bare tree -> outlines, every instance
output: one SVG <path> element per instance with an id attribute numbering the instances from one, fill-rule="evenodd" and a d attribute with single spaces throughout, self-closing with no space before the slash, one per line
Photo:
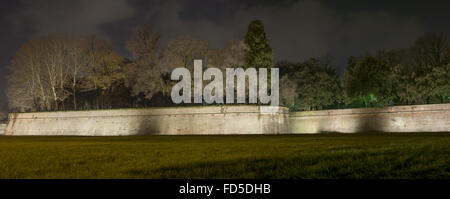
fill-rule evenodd
<path id="1" fill-rule="evenodd" d="M 181 36 L 169 41 L 167 47 L 164 51 L 163 58 L 162 62 L 159 63 L 160 68 L 165 70 L 174 68 L 179 67 L 183 67 L 187 68 L 191 71 L 193 71 L 193 59 L 202 59 L 207 61 L 207 54 L 210 49 L 209 44 L 205 41 L 194 38 L 190 36 Z"/>
<path id="2" fill-rule="evenodd" d="M 107 92 L 111 91 L 114 84 L 120 82 L 124 79 L 124 64 L 125 60 L 116 52 L 114 50 L 111 43 L 105 40 L 93 36 L 82 39 L 82 57 L 86 62 L 86 67 L 81 70 L 84 78 L 80 85 L 80 91 L 90 91 L 94 90 L 97 91 L 96 102 L 96 107 L 98 108 L 104 105 L 104 97 Z"/>
<path id="3" fill-rule="evenodd" d="M 410 49 L 410 56 L 413 60 L 413 65 L 420 70 L 426 70 L 427 72 L 431 71 L 433 67 L 444 65 L 450 62 L 449 58 L 446 55 L 450 49 L 450 45 L 447 37 L 443 34 L 427 34 L 418 38 L 414 44 Z"/>
<path id="4" fill-rule="evenodd" d="M 142 94 L 148 99 L 151 99 L 153 95 L 159 92 L 168 93 L 167 82 L 164 78 L 164 73 L 168 73 L 169 69 L 164 67 L 161 63 L 161 54 L 159 46 L 160 35 L 152 31 L 151 27 L 147 26 L 139 26 L 134 28 L 130 40 L 127 41 L 126 46 L 129 51 L 132 52 L 134 60 L 127 65 L 126 80 L 126 85 L 132 89 L 132 94 L 136 96 Z"/>
<path id="5" fill-rule="evenodd" d="M 42 51 L 41 47 L 42 41 L 40 38 L 35 38 L 21 46 L 9 67 L 11 73 L 8 77 L 8 82 L 7 95 L 9 99 L 9 105 L 10 109 L 23 110 L 28 109 L 32 109 L 39 111 L 42 106 L 42 104 L 47 105 L 47 94 L 44 88 L 46 86 L 42 76 Z"/>
<path id="6" fill-rule="evenodd" d="M 244 67 L 245 63 L 245 53 L 247 49 L 247 47 L 243 40 L 232 39 L 228 44 L 222 51 L 223 57 L 223 67 L 235 68 L 238 67 Z"/>
<path id="7" fill-rule="evenodd" d="M 66 69 L 70 80 L 71 88 L 72 93 L 71 93 L 73 101 L 72 100 L 74 110 L 77 110 L 77 97 L 78 85 L 80 81 L 83 77 L 87 75 L 89 63 L 88 55 L 86 52 L 87 46 L 84 45 L 86 38 L 73 37 L 69 37 L 67 42 L 68 48 L 66 64 Z"/>
<path id="8" fill-rule="evenodd" d="M 71 93 L 68 88 L 70 84 L 70 75 L 73 67 L 73 63 L 71 61 L 71 54 L 74 50 L 74 46 L 76 41 L 73 41 L 74 37 L 63 35 L 53 34 L 47 37 L 46 37 L 42 45 L 43 47 L 43 53 L 42 61 L 44 72 L 44 76 L 47 77 L 49 90 L 51 91 L 51 95 L 53 99 L 53 109 L 56 110 L 64 109 L 64 104 L 62 103 Z M 60 102 L 63 107 L 59 107 Z"/>
<path id="9" fill-rule="evenodd" d="M 135 27 L 132 31 L 132 35 L 130 39 L 126 42 L 126 47 L 132 54 L 134 59 L 140 59 L 145 57 L 150 58 L 156 59 L 157 57 L 157 52 L 160 39 L 160 35 L 156 33 L 154 33 L 151 27 L 144 25 L 143 25 Z"/>
<path id="10" fill-rule="evenodd" d="M 44 110 L 57 110 L 64 109 L 64 102 L 71 94 L 73 97 L 74 108 L 76 109 L 76 99 L 77 85 L 80 79 L 86 75 L 86 68 L 89 60 L 87 58 L 81 42 L 82 38 L 73 36 L 53 34 L 48 36 L 37 37 L 23 44 L 14 58 L 10 66 L 11 74 L 8 78 L 9 79 L 8 94 L 11 103 L 10 108 L 34 109 L 35 111 Z"/>

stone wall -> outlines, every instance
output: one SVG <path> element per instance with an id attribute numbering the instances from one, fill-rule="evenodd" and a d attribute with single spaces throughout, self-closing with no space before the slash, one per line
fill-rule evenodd
<path id="1" fill-rule="evenodd" d="M 220 106 L 131 109 L 88 111 L 27 113 L 13 113 L 9 115 L 9 122 L 6 128 L 5 135 L 63 135 L 98 136 L 137 135 L 170 135 L 193 134 L 286 134 L 336 132 L 348 133 L 359 132 L 450 132 L 450 104 L 401 106 L 382 108 L 330 110 L 288 113 L 286 108 L 259 106 Z"/>
<path id="2" fill-rule="evenodd" d="M 0 122 L 0 135 L 3 135 L 5 130 L 6 130 L 6 124 L 1 124 Z"/>
<path id="3" fill-rule="evenodd" d="M 102 110 L 94 111 L 52 112 L 28 113 L 11 113 L 5 135 L 64 135 L 87 136 L 108 136 L 131 135 L 169 135 L 192 134 L 279 134 L 288 132 L 288 110 L 284 108 L 261 106 L 206 106 L 204 107 L 185 107 L 163 108 L 135 109 Z"/>
<path id="4" fill-rule="evenodd" d="M 327 110 L 319 111 L 297 112 L 291 113 L 289 117 L 290 133 L 310 133 L 333 132 L 351 133 L 356 132 L 450 132 L 450 104 L 436 104 L 434 105 L 396 106 L 392 107 L 380 108 L 354 109 Z"/>

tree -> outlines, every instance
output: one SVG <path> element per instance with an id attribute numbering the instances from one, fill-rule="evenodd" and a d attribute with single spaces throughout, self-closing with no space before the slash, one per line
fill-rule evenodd
<path id="1" fill-rule="evenodd" d="M 445 68 L 450 60 L 449 52 L 450 52 L 449 44 L 446 36 L 442 34 L 426 34 L 426 35 L 419 37 L 410 48 L 392 50 L 385 52 L 378 52 L 377 59 L 385 60 L 390 67 L 393 68 L 394 91 L 397 98 L 393 100 L 398 104 L 423 104 L 440 101 L 445 102 L 445 96 L 443 96 L 436 91 L 445 86 L 446 81 L 447 83 Z"/>
<path id="2" fill-rule="evenodd" d="M 450 63 L 450 57 L 447 53 L 450 49 L 448 38 L 443 34 L 426 34 L 423 36 L 418 38 L 414 44 L 414 45 L 409 48 L 410 54 L 413 69 L 410 75 L 413 76 L 412 83 L 413 81 L 418 92 L 414 96 L 415 100 L 414 104 L 420 104 L 431 103 L 440 101 L 444 101 L 445 96 L 440 96 L 440 94 L 444 94 L 440 88 L 445 86 L 444 82 L 449 81 L 446 79 L 446 72 L 441 69 L 445 69 L 447 64 Z"/>
<path id="3" fill-rule="evenodd" d="M 77 92 L 81 92 L 98 89 L 106 90 L 110 88 L 113 83 L 123 78 L 121 65 L 124 59 L 112 50 L 112 46 L 106 41 L 93 37 L 82 37 L 58 34 L 52 34 L 48 36 L 42 36 L 31 39 L 23 44 L 13 59 L 9 68 L 11 73 L 8 79 L 8 90 L 7 94 L 10 102 L 10 109 L 20 110 L 62 110 L 66 109 L 65 102 L 69 102 L 70 96 L 72 96 L 73 109 L 77 110 Z"/>
<path id="4" fill-rule="evenodd" d="M 298 98 L 297 87 L 297 83 L 287 75 L 284 75 L 280 80 L 280 85 L 284 85 L 280 88 L 280 99 L 281 105 L 285 106 L 289 108 L 289 110 L 293 111 L 298 110 L 298 103 L 297 105 Z"/>
<path id="5" fill-rule="evenodd" d="M 397 104 L 403 104 L 408 105 L 413 104 L 420 100 L 420 92 L 417 85 L 417 81 L 420 78 L 416 78 L 416 73 L 414 72 L 408 72 L 406 68 L 401 65 L 394 65 L 393 69 L 394 69 L 393 73 L 394 77 L 394 90 L 396 97 Z"/>
<path id="6" fill-rule="evenodd" d="M 70 91 L 66 88 L 70 83 L 69 74 L 70 76 L 70 68 L 74 66 L 70 62 L 70 52 L 74 50 L 73 42 L 71 41 L 73 38 L 69 36 L 57 34 L 53 34 L 45 38 L 45 42 L 42 44 L 44 55 L 41 61 L 42 61 L 45 75 L 47 78 L 48 86 L 50 90 L 53 101 L 53 110 L 60 110 L 60 108 L 64 109 L 64 107 L 59 107 L 60 103 L 62 106 L 65 104 L 61 103 L 70 95 Z"/>
<path id="7" fill-rule="evenodd" d="M 22 111 L 29 109 L 39 110 L 41 106 L 42 100 L 46 103 L 46 94 L 43 88 L 43 83 L 40 78 L 41 74 L 40 71 L 41 67 L 40 60 L 41 56 L 39 47 L 41 42 L 38 38 L 34 38 L 20 47 L 8 68 L 11 73 L 7 78 L 8 84 L 6 94 L 9 100 L 9 107 L 11 110 Z"/>
<path id="8" fill-rule="evenodd" d="M 226 67 L 235 67 L 244 65 L 245 49 L 246 48 L 244 42 L 237 40 L 230 41 L 226 47 L 222 49 L 212 49 L 206 41 L 197 39 L 190 36 L 180 36 L 169 41 L 166 47 L 162 48 L 159 47 L 159 35 L 153 32 L 151 28 L 147 26 L 141 26 L 134 29 L 131 39 L 127 43 L 127 48 L 133 55 L 133 61 L 127 65 L 126 83 L 132 90 L 133 96 L 142 96 L 146 99 L 150 100 L 156 94 L 160 93 L 164 96 L 169 96 L 171 89 L 175 82 L 170 80 L 170 76 L 172 69 L 179 67 L 184 67 L 193 72 L 193 63 L 195 59 L 203 59 L 203 68 L 210 67 L 220 68 L 224 72 Z"/>
<path id="9" fill-rule="evenodd" d="M 0 112 L 0 122 L 6 120 L 7 118 L 7 114 L 3 112 Z"/>
<path id="10" fill-rule="evenodd" d="M 126 48 L 132 53 L 133 59 L 142 59 L 144 58 L 156 60 L 158 55 L 158 50 L 160 38 L 161 36 L 153 31 L 151 27 L 147 25 L 140 25 L 133 28 L 131 37 L 126 43 Z"/>
<path id="11" fill-rule="evenodd" d="M 163 68 L 172 69 L 178 67 L 184 67 L 188 69 L 193 73 L 193 61 L 196 59 L 201 59 L 205 61 L 205 65 L 208 61 L 207 56 L 210 50 L 210 47 L 207 41 L 197 39 L 190 36 L 181 36 L 174 39 L 170 40 L 168 44 L 166 49 L 164 49 L 163 59 L 160 63 L 162 69 Z"/>
<path id="12" fill-rule="evenodd" d="M 445 65 L 450 62 L 450 58 L 446 54 L 449 49 L 449 45 L 448 38 L 443 34 L 426 34 L 418 38 L 415 42 L 413 46 L 411 46 L 409 50 L 411 54 L 411 58 L 416 69 L 419 70 L 428 72 L 432 70 L 433 67 Z"/>
<path id="13" fill-rule="evenodd" d="M 328 63 L 324 63 L 319 60 L 315 59 L 311 59 L 303 63 L 303 68 L 295 73 L 295 78 L 297 81 L 297 90 L 299 102 L 299 106 L 301 110 L 319 110 L 331 105 L 333 105 L 341 103 L 341 93 L 340 80 L 338 75 L 336 71 L 329 66 Z"/>
<path id="14" fill-rule="evenodd" d="M 262 22 L 258 20 L 255 20 L 250 23 L 248 27 L 248 31 L 245 37 L 245 43 L 247 47 L 245 55 L 245 68 L 253 67 L 256 68 L 272 68 L 273 64 L 273 56 L 272 49 L 269 44 L 269 42 L 266 36 Z"/>
<path id="15" fill-rule="evenodd" d="M 277 65 L 283 73 L 283 75 L 280 81 L 280 85 L 284 85 L 280 88 L 281 100 L 282 104 L 289 107 L 291 111 L 306 110 L 308 111 L 313 110 L 320 110 L 330 106 L 340 104 L 342 101 L 340 79 L 336 71 L 330 66 L 328 61 L 320 59 L 312 58 L 302 63 L 279 62 Z"/>
<path id="16" fill-rule="evenodd" d="M 367 107 L 377 105 L 387 106 L 394 98 L 395 94 L 393 90 L 393 69 L 382 59 L 377 59 L 371 56 L 362 56 L 360 61 L 353 57 L 349 58 L 349 65 L 345 71 L 344 82 L 344 92 L 347 105 L 354 102 L 362 102 L 366 108 Z"/>
<path id="17" fill-rule="evenodd" d="M 124 69 L 125 59 L 116 52 L 114 50 L 112 44 L 108 41 L 92 36 L 84 39 L 82 43 L 85 59 L 87 63 L 86 73 L 81 85 L 81 91 L 85 92 L 88 91 L 97 91 L 96 100 L 96 108 L 104 107 L 106 103 L 104 99 L 107 93 L 111 93 L 115 84 L 119 84 L 124 81 L 125 75 Z M 106 106 L 111 107 L 111 103 Z M 109 103 L 112 100 L 108 100 Z"/>
<path id="18" fill-rule="evenodd" d="M 72 95 L 74 107 L 76 110 L 76 99 L 77 85 L 80 79 L 86 75 L 86 69 L 88 66 L 88 59 L 85 54 L 85 48 L 82 44 L 83 37 L 59 34 L 52 34 L 48 36 L 41 37 L 41 43 L 39 44 L 41 56 L 40 61 L 41 66 L 40 70 L 44 74 L 37 76 L 45 82 L 45 88 L 49 90 L 50 96 L 53 102 L 51 106 L 51 110 L 65 110 L 64 101 Z"/>
<path id="19" fill-rule="evenodd" d="M 431 95 L 436 96 L 441 99 L 440 103 L 445 103 L 450 101 L 450 63 L 445 65 L 438 67 L 433 68 L 433 69 L 429 76 L 430 81 L 431 85 L 431 89 L 432 89 L 430 93 Z"/>
<path id="20" fill-rule="evenodd" d="M 219 50 L 212 49 L 207 41 L 202 40 L 189 36 L 180 36 L 170 41 L 164 51 L 162 60 L 159 64 L 159 68 L 173 69 L 179 67 L 184 67 L 188 69 L 193 75 L 194 71 L 194 60 L 199 59 L 203 60 L 202 65 L 204 70 L 208 67 L 218 67 L 220 64 L 221 55 Z M 173 86 L 175 82 L 171 81 L 169 88 Z M 202 84 L 203 88 L 207 85 L 206 84 Z M 194 80 L 192 75 L 192 77 L 192 83 Z"/>
<path id="21" fill-rule="evenodd" d="M 70 80 L 70 74 L 73 70 L 74 64 L 73 53 L 77 47 L 76 42 L 74 37 L 64 35 L 52 34 L 52 35 L 35 38 L 27 42 L 21 47 L 10 65 L 11 75 L 8 77 L 9 83 L 8 95 L 13 104 L 11 108 L 16 108 L 29 109 L 31 101 L 33 109 L 37 111 L 43 108 L 47 110 L 59 110 L 59 106 L 70 94 L 68 87 Z"/>
<path id="22" fill-rule="evenodd" d="M 70 79 L 72 94 L 71 92 L 72 97 L 73 109 L 77 111 L 77 94 L 78 84 L 81 78 L 83 78 L 86 74 L 88 72 L 89 60 L 86 53 L 87 46 L 83 46 L 85 38 L 77 37 L 71 37 L 68 42 L 70 48 L 67 52 L 68 57 L 67 64 L 68 75 Z"/>
<path id="23" fill-rule="evenodd" d="M 226 68 L 231 68 L 244 67 L 245 65 L 245 58 L 247 47 L 244 41 L 235 39 L 230 40 L 224 49 L 219 52 L 222 56 L 221 60 L 223 61 L 221 62 L 219 67 Z"/>
<path id="24" fill-rule="evenodd" d="M 134 28 L 130 40 L 127 41 L 127 48 L 133 55 L 133 61 L 127 65 L 126 80 L 126 85 L 132 89 L 132 95 L 136 96 L 143 95 L 147 99 L 151 99 L 153 95 L 161 91 L 164 93 L 169 93 L 166 83 L 165 85 L 164 73 L 168 72 L 169 68 L 161 65 L 161 54 L 159 46 L 160 35 L 153 32 L 152 28 L 148 26 L 139 26 Z"/>
<path id="25" fill-rule="evenodd" d="M 0 101 L 0 123 L 3 119 L 3 121 L 6 121 L 8 116 L 7 108 L 8 104 L 4 101 Z"/>

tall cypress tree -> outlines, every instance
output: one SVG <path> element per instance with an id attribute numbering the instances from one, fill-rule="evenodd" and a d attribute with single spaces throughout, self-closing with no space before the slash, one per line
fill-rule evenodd
<path id="1" fill-rule="evenodd" d="M 260 20 L 255 20 L 250 23 L 248 27 L 248 31 L 245 38 L 245 42 L 247 49 L 245 55 L 245 68 L 253 67 L 256 68 L 272 68 L 274 64 L 273 61 L 273 54 L 264 30 L 264 26 Z"/>

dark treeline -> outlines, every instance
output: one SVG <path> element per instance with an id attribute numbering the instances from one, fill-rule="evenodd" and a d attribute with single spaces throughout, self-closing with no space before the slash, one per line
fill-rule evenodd
<path id="1" fill-rule="evenodd" d="M 166 106 L 174 106 L 170 98 L 171 87 L 176 83 L 170 80 L 171 70 L 177 67 L 185 67 L 193 71 L 193 59 L 202 59 L 204 68 L 215 67 L 222 69 L 240 67 L 246 68 L 256 66 L 267 68 L 275 67 L 280 68 L 280 102 L 294 111 L 337 108 L 438 103 L 446 103 L 450 101 L 450 50 L 446 35 L 428 34 L 418 39 L 410 48 L 379 52 L 374 55 L 364 54 L 357 57 L 350 57 L 344 77 L 340 76 L 328 57 L 312 58 L 301 63 L 281 62 L 274 64 L 272 50 L 269 45 L 262 23 L 256 19 L 250 24 L 245 40 L 233 39 L 222 49 L 211 48 L 208 42 L 188 36 L 182 36 L 172 39 L 163 47 L 160 42 L 160 35 L 156 33 L 148 26 L 139 26 L 133 29 L 131 36 L 126 43 L 126 49 L 132 54 L 132 58 L 124 58 L 117 52 L 109 41 L 95 36 L 82 37 L 70 35 L 57 34 L 35 37 L 23 44 L 11 62 L 7 93 L 10 111 L 41 111 L 82 110 Z"/>
<path id="2" fill-rule="evenodd" d="M 281 85 L 288 85 L 281 89 L 281 101 L 292 110 L 316 110 L 334 108 L 373 107 L 395 105 L 407 105 L 441 103 L 450 103 L 450 50 L 447 37 L 442 34 L 427 34 L 417 39 L 409 48 L 386 51 L 379 51 L 375 55 L 365 54 L 355 57 L 350 57 L 343 78 L 339 77 L 336 71 L 331 67 L 327 58 L 308 60 L 302 63 L 295 63 L 281 62 L 276 65 L 282 72 Z"/>

